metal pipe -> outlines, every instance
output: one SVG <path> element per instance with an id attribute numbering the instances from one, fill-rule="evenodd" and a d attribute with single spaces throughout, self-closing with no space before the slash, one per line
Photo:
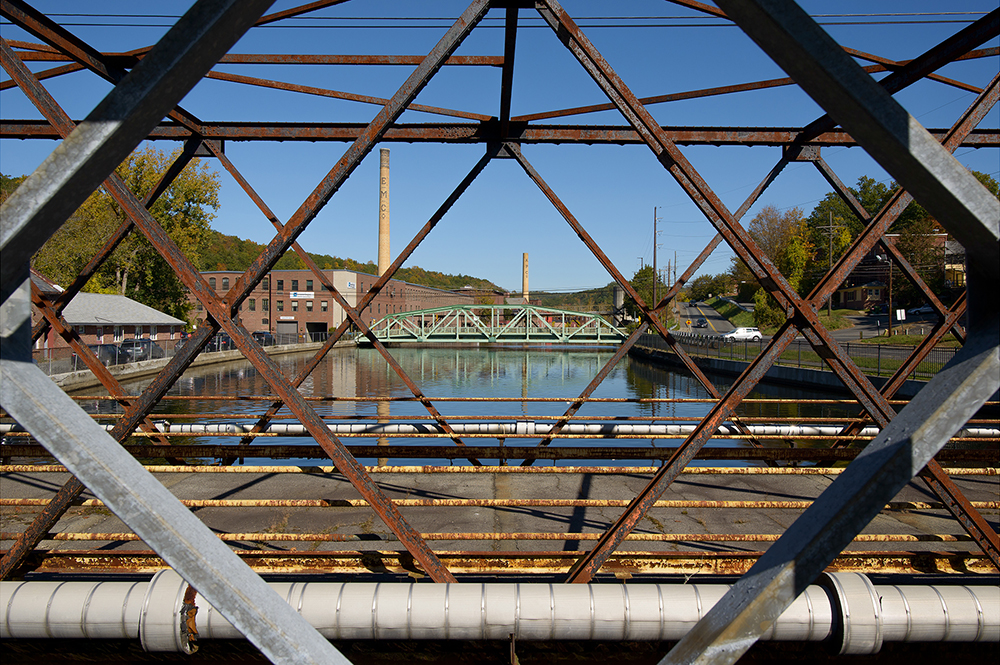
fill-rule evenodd
<path id="1" fill-rule="evenodd" d="M 666 584 L 576 585 L 527 583 L 462 584 L 270 582 L 270 586 L 327 639 L 394 639 L 509 640 L 585 640 L 670 641 L 680 639 L 731 587 L 724 584 Z M 1000 642 L 1000 595 L 996 586 L 873 586 L 865 576 L 855 573 L 827 573 L 821 584 L 809 586 L 775 622 L 763 639 L 805 641 L 837 640 L 843 653 L 875 653 L 884 641 L 937 641 Z M 188 584 L 170 569 L 159 572 L 148 582 L 0 582 L 0 639 L 141 639 L 145 650 L 182 651 L 191 635 L 186 616 L 181 613 Z M 199 595 L 194 598 L 196 639 L 242 639 L 242 635 Z"/>
<path id="2" fill-rule="evenodd" d="M 687 436 L 697 428 L 695 424 L 606 423 L 567 423 L 559 432 L 562 437 L 641 438 Z M 337 422 L 326 425 L 335 436 L 448 436 L 452 434 L 436 423 L 423 422 L 407 423 L 361 423 Z M 462 436 L 482 436 L 512 438 L 536 438 L 549 436 L 555 425 L 546 422 L 528 421 L 498 422 L 487 421 L 450 424 L 453 433 Z M 751 435 L 775 437 L 837 437 L 843 435 L 844 427 L 836 425 L 787 425 L 760 424 L 744 426 Z M 157 429 L 161 434 L 202 434 L 245 435 L 252 431 L 253 425 L 236 423 L 171 423 L 167 421 L 155 421 Z M 271 423 L 257 434 L 276 436 L 310 436 L 308 429 L 303 425 L 296 423 L 285 424 Z M 966 427 L 956 432 L 955 437 L 978 438 L 1000 438 L 1000 428 L 978 427 Z M 723 437 L 742 437 L 747 436 L 736 427 L 721 425 L 716 428 L 715 435 Z M 880 428 L 867 426 L 852 436 L 870 438 L 878 435 Z M 0 435 L 22 431 L 17 424 L 0 424 Z M 107 424 L 103 427 L 110 431 L 115 425 Z"/>

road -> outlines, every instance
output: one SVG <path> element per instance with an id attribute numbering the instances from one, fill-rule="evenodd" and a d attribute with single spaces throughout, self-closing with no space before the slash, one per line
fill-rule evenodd
<path id="1" fill-rule="evenodd" d="M 703 302 L 685 303 L 681 302 L 679 306 L 681 317 L 680 327 L 682 331 L 707 334 L 722 334 L 734 329 L 733 325 L 713 308 Z M 694 325 L 699 318 L 704 318 L 708 323 L 707 327 L 699 328 Z"/>

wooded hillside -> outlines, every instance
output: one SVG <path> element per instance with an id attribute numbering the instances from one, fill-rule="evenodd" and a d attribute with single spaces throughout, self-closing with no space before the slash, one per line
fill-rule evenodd
<path id="1" fill-rule="evenodd" d="M 265 245 L 211 230 L 200 253 L 202 270 L 245 270 L 264 249 Z M 451 275 L 414 266 L 398 270 L 395 277 L 409 283 L 449 290 L 470 286 L 479 289 L 500 289 L 488 280 L 462 275 Z M 353 270 L 373 275 L 377 274 L 377 265 L 373 262 L 360 262 L 352 259 L 308 252 L 312 258 L 321 269 L 342 269 Z M 275 264 L 275 269 L 306 269 L 303 262 L 294 252 L 289 251 Z"/>

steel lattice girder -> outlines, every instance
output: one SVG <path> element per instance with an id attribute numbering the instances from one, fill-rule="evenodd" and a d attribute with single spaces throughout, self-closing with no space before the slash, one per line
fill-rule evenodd
<path id="1" fill-rule="evenodd" d="M 870 113 L 874 98 L 882 102 L 888 95 L 834 43 L 819 42 L 825 51 L 818 50 L 783 61 L 783 57 L 813 29 L 807 17 L 790 26 L 781 26 L 781 20 L 794 14 L 793 8 L 783 7 L 781 2 L 761 2 L 757 4 L 778 7 L 751 17 L 756 8 L 744 8 L 740 23 L 752 35 L 780 52 L 771 54 L 792 74 L 791 79 L 818 97 L 820 102 L 848 131 L 834 131 L 835 121 L 824 117 L 804 129 L 762 130 L 695 128 L 662 128 L 651 122 L 642 105 L 650 100 L 637 100 L 603 60 L 556 2 L 538 2 L 540 12 L 605 90 L 612 102 L 600 108 L 615 107 L 622 111 L 633 127 L 548 127 L 532 125 L 527 117 L 509 118 L 513 52 L 516 32 L 517 3 L 508 6 L 500 119 L 473 124 L 399 126 L 393 123 L 404 108 L 416 108 L 410 103 L 440 65 L 449 63 L 451 52 L 488 9 L 488 2 L 476 2 L 442 42 L 448 45 L 420 61 L 421 65 L 369 126 L 346 124 L 303 127 L 277 124 L 270 127 L 201 122 L 182 109 L 175 108 L 167 113 L 176 122 L 154 129 L 151 124 L 144 137 L 198 140 L 232 138 L 274 140 L 329 140 L 356 141 L 343 158 L 286 224 L 281 225 L 261 201 L 257 203 L 280 232 L 265 252 L 243 276 L 225 299 L 216 299 L 166 239 L 143 217 L 141 208 L 135 214 L 143 223 L 143 229 L 168 258 L 173 254 L 173 264 L 213 316 L 213 321 L 200 329 L 183 354 L 172 361 L 150 388 L 128 411 L 115 438 L 122 440 L 141 423 L 150 409 L 220 326 L 231 333 L 244 353 L 266 374 L 281 395 L 295 401 L 294 388 L 308 373 L 290 382 L 274 372 L 244 329 L 233 322 L 231 316 L 253 286 L 285 250 L 291 247 L 299 251 L 295 238 L 342 183 L 375 142 L 381 140 L 481 142 L 496 142 L 432 220 L 404 252 L 407 256 L 493 156 L 514 157 L 559 210 L 617 281 L 627 284 L 620 272 L 605 256 L 523 156 L 519 146 L 534 142 L 647 143 L 693 198 L 705 202 L 703 209 L 719 230 L 719 234 L 685 273 L 687 279 L 723 239 L 731 245 L 775 296 L 787 305 L 791 319 L 738 383 L 702 423 L 702 431 L 707 430 L 739 401 L 792 338 L 796 328 L 802 328 L 815 346 L 824 352 L 832 368 L 850 386 L 871 416 L 887 427 L 884 433 L 850 468 L 857 470 L 852 477 L 879 474 L 878 483 L 884 483 L 886 473 L 892 476 L 891 482 L 907 481 L 928 462 L 936 449 L 949 435 L 943 432 L 962 420 L 977 401 L 985 400 L 996 388 L 996 309 L 983 297 L 970 296 L 970 314 L 972 322 L 965 358 L 949 368 L 920 396 L 928 405 L 917 417 L 909 415 L 916 403 L 897 417 L 885 401 L 892 392 L 891 386 L 881 395 L 873 389 L 849 359 L 842 355 L 815 316 L 815 311 L 830 295 L 839 282 L 884 232 L 909 200 L 904 193 L 875 217 L 868 229 L 811 295 L 803 300 L 793 292 L 773 265 L 757 259 L 760 255 L 739 224 L 739 219 L 790 159 L 797 159 L 802 150 L 822 145 L 855 145 L 855 139 L 877 158 L 902 184 L 922 193 L 920 202 L 946 222 L 954 234 L 973 248 L 970 266 L 981 274 L 969 280 L 973 285 L 977 279 L 997 280 L 997 214 L 994 200 L 984 201 L 976 188 L 963 173 L 951 166 L 950 158 L 939 149 L 939 141 L 951 152 L 959 145 L 998 145 L 996 132 L 974 130 L 976 114 L 988 106 L 980 101 L 970 107 L 969 116 L 949 132 L 939 131 L 933 138 L 911 120 L 906 125 L 907 136 L 892 133 L 892 123 L 882 122 L 877 113 Z M 709 187 L 686 161 L 676 147 L 700 142 L 715 145 L 780 145 L 788 148 L 778 164 L 736 214 L 731 213 L 717 200 Z M 931 73 L 942 64 L 965 55 L 982 41 L 982 35 L 996 35 L 997 11 L 961 33 L 961 37 L 947 41 L 924 57 L 905 64 L 887 61 L 883 64 L 896 72 L 879 83 L 890 92 Z M 872 463 L 880 446 L 886 447 L 889 433 L 898 430 L 909 436 L 914 435 L 914 427 L 925 421 L 943 428 L 918 445 L 919 451 L 902 468 L 892 472 L 891 465 Z M 54 48 L 110 80 L 119 80 L 126 65 L 113 66 L 114 61 L 65 36 L 63 31 L 42 26 L 39 30 L 51 36 Z M 75 195 L 47 214 L 52 224 L 62 223 L 60 217 L 79 196 L 85 196 L 101 180 L 90 177 L 86 183 L 41 182 L 62 194 L 64 186 L 72 189 Z M 56 131 L 36 124 L 4 121 L 0 137 L 30 136 L 52 138 Z M 835 536 L 841 538 L 864 523 L 858 516 L 879 502 L 854 500 L 848 511 L 849 517 L 837 516 L 842 526 Z M 14 248 L 37 246 L 38 239 L 15 233 L 8 234 L 8 229 L 23 230 L 24 224 L 7 225 L 9 219 L 5 205 L 3 244 L 5 253 Z M 661 308 L 675 296 L 684 280 L 673 286 L 661 302 L 648 306 L 638 301 L 647 319 L 669 343 L 670 336 L 651 314 L 652 310 Z M 15 292 L 24 274 L 14 262 L 4 261 L 3 288 L 5 298 Z M 684 650 L 697 656 L 717 647 L 714 638 L 695 644 L 708 630 L 702 627 L 697 635 L 685 641 Z M 357 312 L 364 310 L 406 256 L 401 255 L 390 272 L 371 289 L 357 309 L 344 308 L 358 321 Z M 718 623 L 718 616 L 723 616 L 723 629 L 731 631 L 742 630 L 738 612 L 727 606 L 709 617 Z M 815 568 L 824 557 L 831 558 L 839 552 L 832 536 L 814 546 Z M 809 568 L 800 562 L 793 584 L 781 587 L 782 598 L 793 598 L 796 585 L 811 580 Z M 608 363 L 560 422 L 565 422 L 606 375 L 613 363 Z M 334 3 L 317 3 L 260 19 L 258 24 Z M 943 401 L 945 391 L 938 384 L 961 385 L 959 403 Z M 821 171 L 843 195 L 845 189 L 821 159 L 813 159 Z M 779 603 L 765 607 L 758 603 L 750 609 L 755 618 L 766 617 Z M 45 308 L 49 322 L 59 326 L 58 311 L 62 302 Z M 938 329 L 937 336 L 952 328 L 961 308 L 947 313 L 947 325 Z M 105 174 L 114 166 L 112 157 L 102 154 L 101 167 L 94 173 Z M 22 9 L 20 2 L 4 2 L 4 14 L 10 15 Z M 309 423 L 311 408 L 300 404 L 296 411 L 302 421 Z M 411 389 L 433 415 L 433 407 L 414 384 Z M 695 433 L 685 445 L 693 453 L 698 446 L 701 433 Z M 836 511 L 838 496 L 827 499 L 828 506 L 813 511 Z M 691 361 L 689 366 L 711 392 L 711 385 Z M 538 116 L 551 117 L 576 113 L 580 108 Z M 915 138 L 922 153 L 915 157 L 909 142 Z M 115 248 L 111 245 L 95 259 L 95 266 Z M 681 456 L 669 466 L 678 470 L 687 462 Z M 613 360 L 617 362 L 635 339 L 631 338 Z M 5 338 L 5 350 L 15 349 L 14 338 Z M 333 346 L 329 344 L 314 358 L 313 365 Z M 736 651 L 730 648 L 720 660 L 727 661 Z M 622 536 L 628 531 L 615 528 L 609 533 Z M 438 579 L 447 579 L 448 571 L 439 569 Z M 845 196 L 859 214 L 866 212 Z M 753 639 L 752 632 L 742 637 L 744 644 Z M 133 60 L 148 62 L 153 56 L 142 56 Z M 931 299 L 939 313 L 943 313 L 943 306 Z M 500 65 L 496 59 L 478 64 Z M 324 283 L 325 287 L 337 298 L 336 290 Z M 433 560 L 427 559 L 422 562 L 434 569 Z M 247 184 L 245 188 L 252 197 L 252 188 Z M 834 71 L 841 79 L 828 77 Z M 935 154 L 933 160 L 927 160 L 926 154 Z M 227 163 L 220 151 L 212 150 Z M 748 581 L 745 586 L 752 587 L 756 582 Z M 837 63 L 838 71 L 827 63 Z M 830 493 L 844 497 L 832 488 Z M 437 110 L 452 114 L 447 108 Z M 233 166 L 230 171 L 239 179 Z M 509 143 L 500 148 L 501 140 Z M 723 16 L 713 8 L 705 8 Z M 919 357 L 919 348 L 912 358 Z M 266 423 L 267 415 L 258 424 Z M 772 552 L 784 549 L 776 546 Z M 787 581 L 787 575 L 777 582 Z M 612 544 L 607 553 L 615 550 Z M 422 543 L 414 543 L 418 550 Z"/>

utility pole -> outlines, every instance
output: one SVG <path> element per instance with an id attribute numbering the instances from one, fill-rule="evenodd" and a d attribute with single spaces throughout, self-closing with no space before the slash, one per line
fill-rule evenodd
<path id="1" fill-rule="evenodd" d="M 653 219 L 654 223 L 653 246 L 653 276 L 654 278 L 652 290 L 652 306 L 654 309 L 658 301 L 657 300 L 657 284 L 658 280 L 657 265 L 657 229 L 656 206 L 654 206 L 654 212 Z"/>
<path id="2" fill-rule="evenodd" d="M 832 220 L 832 210 L 829 213 L 829 222 L 827 226 L 817 227 L 817 228 L 826 232 L 828 236 L 828 274 L 832 267 L 832 247 L 833 233 L 835 229 L 839 229 L 840 225 L 834 226 Z M 827 301 L 828 309 L 828 316 L 832 316 L 832 293 L 831 296 Z"/>

